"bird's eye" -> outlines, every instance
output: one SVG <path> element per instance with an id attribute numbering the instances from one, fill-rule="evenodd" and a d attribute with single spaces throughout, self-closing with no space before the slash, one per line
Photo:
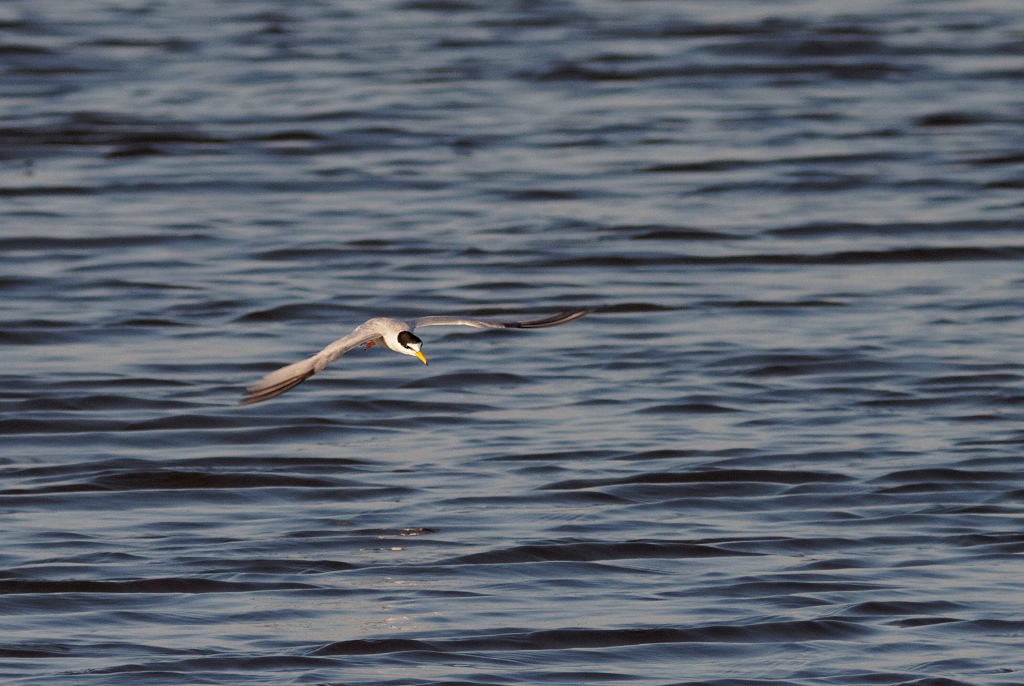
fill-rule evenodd
<path id="1" fill-rule="evenodd" d="M 406 348 L 410 348 L 410 344 L 420 344 L 422 340 L 407 331 L 403 331 L 398 334 L 397 339 L 402 346 Z"/>

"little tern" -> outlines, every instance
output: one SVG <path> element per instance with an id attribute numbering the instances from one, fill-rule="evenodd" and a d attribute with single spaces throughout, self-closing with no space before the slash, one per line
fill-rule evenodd
<path id="1" fill-rule="evenodd" d="M 241 402 L 246 405 L 264 401 L 284 393 L 323 369 L 346 352 L 361 345 L 368 348 L 378 344 L 399 353 L 415 357 L 427 365 L 427 361 L 421 350 L 422 340 L 412 333 L 415 329 L 430 326 L 467 326 L 477 328 L 533 329 L 561 325 L 578 319 L 593 311 L 589 309 L 574 309 L 538 319 L 507 321 L 456 316 L 427 316 L 418 318 L 409 323 L 389 318 L 373 318 L 363 323 L 346 336 L 335 341 L 311 357 L 275 370 L 248 388 Z"/>

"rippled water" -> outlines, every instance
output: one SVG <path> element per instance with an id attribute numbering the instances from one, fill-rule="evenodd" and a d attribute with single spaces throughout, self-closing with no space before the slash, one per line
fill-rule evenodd
<path id="1" fill-rule="evenodd" d="M 1023 326 L 1024 19 L 1017 1 L 569 2 L 66 2 L 27 0 L 0 4 L 0 345 L 4 360 L 0 398 L 0 679 L 10 685 L 167 684 L 1023 684 L 1024 610 Z M 273 368 L 308 355 L 371 316 L 544 314 L 579 305 L 597 312 L 566 326 L 538 331 L 423 330 L 429 367 L 380 349 L 357 350 L 282 398 L 239 408 L 241 389 Z"/>

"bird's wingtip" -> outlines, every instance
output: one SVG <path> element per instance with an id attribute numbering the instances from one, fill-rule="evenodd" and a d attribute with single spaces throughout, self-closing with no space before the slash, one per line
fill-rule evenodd
<path id="1" fill-rule="evenodd" d="M 281 368 L 265 376 L 258 382 L 247 388 L 240 402 L 242 406 L 249 405 L 271 399 L 293 388 L 307 379 L 317 371 L 316 366 L 317 358 L 313 357 Z"/>
<path id="2" fill-rule="evenodd" d="M 512 328 L 544 328 L 564 324 L 575 320 L 581 318 L 594 311 L 593 308 L 579 308 L 560 312 L 540 319 L 511 323 Z"/>

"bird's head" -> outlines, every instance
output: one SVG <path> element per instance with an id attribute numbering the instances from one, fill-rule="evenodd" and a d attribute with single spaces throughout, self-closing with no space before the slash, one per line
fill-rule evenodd
<path id="1" fill-rule="evenodd" d="M 414 335 L 408 331 L 401 331 L 397 337 L 398 344 L 397 352 L 415 357 L 427 365 L 427 361 L 421 350 L 421 339 Z"/>

